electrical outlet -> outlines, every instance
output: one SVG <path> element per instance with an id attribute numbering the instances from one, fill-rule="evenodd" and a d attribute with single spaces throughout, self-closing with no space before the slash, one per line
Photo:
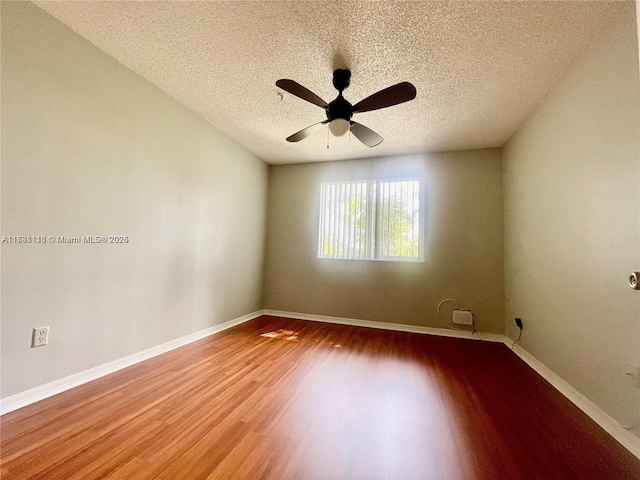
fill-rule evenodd
<path id="1" fill-rule="evenodd" d="M 515 322 L 518 328 L 521 329 L 523 328 L 523 324 L 521 319 L 519 318 L 515 318 Z"/>
<path id="2" fill-rule="evenodd" d="M 31 348 L 47 345 L 48 343 L 49 326 L 44 326 L 46 327 L 41 327 L 33 328 Z"/>
<path id="3" fill-rule="evenodd" d="M 628 364 L 625 370 L 625 374 L 630 380 L 635 388 L 640 388 L 640 366 L 632 364 Z"/>

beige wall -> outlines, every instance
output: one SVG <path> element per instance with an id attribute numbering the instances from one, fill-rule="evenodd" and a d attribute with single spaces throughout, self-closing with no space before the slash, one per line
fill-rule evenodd
<path id="1" fill-rule="evenodd" d="M 2 235 L 128 235 L 128 245 L 2 245 L 2 397 L 7 396 L 122 357 L 245 314 L 261 309 L 268 167 L 264 163 L 185 108 L 30 3 L 2 1 Z M 29 349 L 32 327 L 50 325 L 50 345 Z"/>
<path id="2" fill-rule="evenodd" d="M 637 408 L 639 391 L 633 389 L 624 374 L 626 364 L 640 361 L 639 292 L 631 290 L 627 283 L 628 273 L 639 267 L 639 129 L 638 60 L 634 4 L 630 3 L 615 25 L 600 36 L 585 50 L 561 82 L 520 128 L 504 148 L 506 333 L 513 337 L 517 334 L 512 319 L 518 315 L 524 322 L 521 345 L 584 395 L 622 423 L 630 422 Z"/>
<path id="3" fill-rule="evenodd" d="M 452 297 L 463 307 L 474 310 L 480 331 L 503 332 L 503 224 L 501 151 L 494 149 L 375 160 L 363 160 L 270 167 L 268 233 L 265 275 L 265 308 L 297 312 L 434 327 L 442 327 L 436 316 L 436 306 L 443 298 Z M 327 181 L 405 177 L 409 175 L 424 176 L 426 187 L 425 263 L 384 262 L 326 259 L 317 259 L 319 199 L 320 182 Z M 451 304 L 442 308 L 450 320 Z"/>

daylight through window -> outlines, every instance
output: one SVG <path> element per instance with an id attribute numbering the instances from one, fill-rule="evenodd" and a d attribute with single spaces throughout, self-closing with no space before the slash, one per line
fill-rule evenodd
<path id="1" fill-rule="evenodd" d="M 420 180 L 400 180 L 396 181 L 371 181 L 322 183 L 321 191 L 318 258 L 364 259 L 406 261 L 422 261 L 423 257 L 421 232 L 422 216 L 420 188 Z"/>

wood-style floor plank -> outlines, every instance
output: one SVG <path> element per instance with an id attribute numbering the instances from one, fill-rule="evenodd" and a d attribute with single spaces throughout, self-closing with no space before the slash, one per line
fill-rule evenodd
<path id="1" fill-rule="evenodd" d="M 176 479 L 270 479 L 291 478 L 314 479 L 640 479 L 640 462 L 503 345 L 399 332 L 318 323 L 264 316 L 1 417 L 1 471 L 3 479 Z"/>

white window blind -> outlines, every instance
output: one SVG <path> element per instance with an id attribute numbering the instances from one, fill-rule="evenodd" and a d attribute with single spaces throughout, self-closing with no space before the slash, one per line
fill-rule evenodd
<path id="1" fill-rule="evenodd" d="M 423 261 L 421 228 L 423 215 L 419 180 L 411 180 L 343 182 L 325 183 L 321 184 L 318 257 L 325 258 L 360 259 L 402 261 Z"/>

